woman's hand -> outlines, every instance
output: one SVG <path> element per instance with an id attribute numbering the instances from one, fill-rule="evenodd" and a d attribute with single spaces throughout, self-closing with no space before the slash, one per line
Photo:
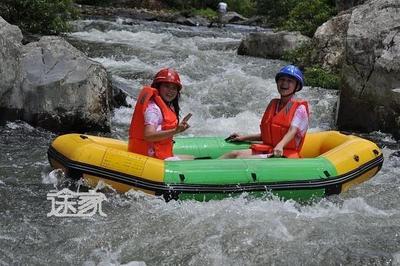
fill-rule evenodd
<path id="1" fill-rule="evenodd" d="M 190 125 L 184 120 L 180 122 L 175 130 L 175 134 L 176 134 L 186 131 L 189 127 L 190 129 Z"/>
<path id="2" fill-rule="evenodd" d="M 233 142 L 242 141 L 244 140 L 244 136 L 240 136 L 239 134 L 235 133 L 232 134 L 224 140 L 228 142 Z"/>
<path id="3" fill-rule="evenodd" d="M 240 135 L 236 133 L 234 133 L 229 136 L 229 137 L 225 139 L 225 141 L 230 142 L 236 142 L 253 141 L 260 141 L 261 139 L 261 134 L 247 135 Z"/>
<path id="4" fill-rule="evenodd" d="M 283 148 L 294 138 L 298 128 L 294 126 L 291 126 L 288 131 L 284 136 L 280 142 L 274 147 L 273 153 L 275 157 L 282 157 L 283 155 Z"/>
<path id="5" fill-rule="evenodd" d="M 283 155 L 283 145 L 280 144 L 282 143 L 279 143 L 274 147 L 273 152 L 273 156 L 276 157 L 282 157 Z"/>

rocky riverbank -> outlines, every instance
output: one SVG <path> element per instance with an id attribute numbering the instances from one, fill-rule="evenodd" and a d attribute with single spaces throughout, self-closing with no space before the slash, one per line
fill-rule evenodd
<path id="1" fill-rule="evenodd" d="M 163 9 L 159 10 L 152 10 L 144 8 L 109 7 L 104 7 L 85 5 L 79 5 L 78 9 L 82 18 L 95 19 L 110 19 L 114 20 L 118 18 L 125 18 L 139 20 L 167 22 L 190 26 L 212 26 L 213 21 L 205 17 L 193 15 L 187 12 L 180 12 Z M 247 25 L 252 25 L 261 21 L 256 17 L 248 19 L 235 12 L 227 12 L 224 17 L 224 23 L 235 23 Z"/>

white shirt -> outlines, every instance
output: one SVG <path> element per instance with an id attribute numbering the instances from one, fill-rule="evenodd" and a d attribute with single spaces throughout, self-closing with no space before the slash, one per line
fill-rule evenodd
<path id="1" fill-rule="evenodd" d="M 156 131 L 161 131 L 162 129 L 163 118 L 161 110 L 155 102 L 150 100 L 148 105 L 144 113 L 144 125 L 151 125 L 156 127 Z M 148 154 L 148 156 L 154 157 L 155 152 L 154 149 L 154 145 L 151 143 L 149 143 Z"/>
<path id="2" fill-rule="evenodd" d="M 227 11 L 227 4 L 224 2 L 219 2 L 218 5 L 218 12 L 222 13 L 226 13 Z"/>
<path id="3" fill-rule="evenodd" d="M 297 131 L 295 137 L 295 141 L 297 145 L 299 145 L 301 140 L 304 136 L 306 133 L 309 126 L 309 118 L 307 113 L 306 108 L 304 105 L 300 105 L 296 110 L 294 116 L 292 120 L 291 125 L 297 128 Z"/>

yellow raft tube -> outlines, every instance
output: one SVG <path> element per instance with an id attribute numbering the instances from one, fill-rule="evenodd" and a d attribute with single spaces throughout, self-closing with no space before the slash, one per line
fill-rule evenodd
<path id="1" fill-rule="evenodd" d="M 219 137 L 176 138 L 174 148 L 175 154 L 192 154 L 197 159 L 190 161 L 164 161 L 133 153 L 127 152 L 127 143 L 121 140 L 87 135 L 69 134 L 57 137 L 49 147 L 48 154 L 50 163 L 55 169 L 60 168 L 70 177 L 77 179 L 83 178 L 88 186 L 94 187 L 101 181 L 118 191 L 125 192 L 131 189 L 140 190 L 150 194 L 162 196 L 167 200 L 174 199 L 195 199 L 200 200 L 219 199 L 245 192 L 257 196 L 273 194 L 283 198 L 305 201 L 333 194 L 338 194 L 373 177 L 382 166 L 383 156 L 377 145 L 370 141 L 356 136 L 346 135 L 336 131 L 326 131 L 307 134 L 301 154 L 303 158 L 299 159 L 274 158 L 264 159 L 240 159 L 220 160 L 214 159 L 229 151 L 249 148 L 250 142 L 230 143 Z"/>

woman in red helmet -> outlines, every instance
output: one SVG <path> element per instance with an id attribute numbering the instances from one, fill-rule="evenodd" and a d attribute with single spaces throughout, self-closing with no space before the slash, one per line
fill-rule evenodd
<path id="1" fill-rule="evenodd" d="M 173 136 L 186 130 L 190 127 L 185 118 L 179 123 L 179 115 L 180 109 L 179 104 L 180 92 L 182 87 L 179 75 L 175 70 L 168 68 L 163 68 L 155 76 L 151 86 L 144 86 L 139 94 L 130 126 L 129 135 L 128 151 L 144 155 L 161 159 L 174 158 L 173 151 Z"/>
<path id="2" fill-rule="evenodd" d="M 308 128 L 309 116 L 308 105 L 307 101 L 301 100 L 294 97 L 295 92 L 300 91 L 304 84 L 304 78 L 302 72 L 295 65 L 287 65 L 276 74 L 275 78 L 280 98 L 271 100 L 265 111 L 260 124 L 260 129 L 261 133 L 241 136 L 235 133 L 228 137 L 229 141 L 262 141 L 262 144 L 255 144 L 251 145 L 251 149 L 234 151 L 223 155 L 220 159 L 237 158 L 267 158 L 271 156 L 278 157 L 299 158 L 306 132 Z"/>

